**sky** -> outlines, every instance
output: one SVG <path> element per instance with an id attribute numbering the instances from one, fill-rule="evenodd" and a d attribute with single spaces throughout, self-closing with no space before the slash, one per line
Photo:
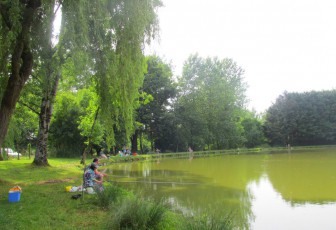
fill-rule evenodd
<path id="1" fill-rule="evenodd" d="M 164 5 L 158 11 L 160 23 L 159 39 L 155 40 L 150 47 L 146 48 L 146 54 L 155 54 L 172 64 L 174 75 L 181 75 L 183 64 L 191 54 L 197 53 L 202 57 L 231 58 L 245 70 L 244 79 L 248 86 L 246 95 L 249 100 L 248 108 L 262 113 L 277 100 L 275 99 L 285 92 L 304 92 L 336 89 L 336 0 L 162 0 Z"/>

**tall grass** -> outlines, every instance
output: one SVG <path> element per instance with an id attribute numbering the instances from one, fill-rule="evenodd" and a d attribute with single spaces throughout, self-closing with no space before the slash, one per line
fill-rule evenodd
<path id="1" fill-rule="evenodd" d="M 172 207 L 166 201 L 162 200 L 158 202 L 152 200 L 137 196 L 130 192 L 112 184 L 104 188 L 105 190 L 101 192 L 97 192 L 96 200 L 96 204 L 102 208 L 109 211 L 111 214 L 106 221 L 107 225 L 106 229 L 134 229 L 141 230 L 154 229 L 158 230 L 163 229 L 163 230 L 170 229 L 193 230 L 220 230 L 233 229 L 232 219 L 230 216 L 220 217 L 214 215 L 206 214 L 190 216 L 188 215 L 184 215 L 176 210 L 174 211 Z"/>
<path id="2" fill-rule="evenodd" d="M 109 182 L 106 186 L 105 184 L 104 190 L 100 191 L 101 190 L 96 191 L 96 196 L 94 202 L 97 205 L 103 208 L 104 209 L 108 210 L 110 209 L 118 203 L 119 203 L 124 199 L 127 197 L 132 197 L 135 195 L 132 193 L 128 192 L 128 191 L 110 183 Z"/>
<path id="3" fill-rule="evenodd" d="M 158 202 L 136 195 L 110 183 L 103 191 L 97 191 L 95 198 L 91 200 L 101 208 L 108 211 L 110 214 L 106 221 L 106 228 L 118 230 L 123 229 L 127 229 L 148 230 L 152 229 L 159 230 L 173 229 L 190 230 L 226 230 L 233 229 L 230 216 L 220 217 L 215 217 L 214 215 L 204 214 L 200 216 L 186 216 L 174 209 L 164 200 Z"/>
<path id="4" fill-rule="evenodd" d="M 201 216 L 186 217 L 181 227 L 182 230 L 228 230 L 233 229 L 233 225 L 229 216 L 221 217 L 223 218 L 215 217 L 210 215 L 204 214 L 205 215 Z"/>
<path id="5" fill-rule="evenodd" d="M 109 229 L 136 229 L 140 230 L 161 229 L 169 229 L 170 222 L 167 214 L 169 210 L 166 204 L 163 202 L 156 203 L 152 201 L 143 199 L 144 198 L 131 197 L 133 198 L 124 199 L 120 204 L 118 208 L 111 216 L 108 226 Z"/>
<path id="6" fill-rule="evenodd" d="M 103 191 L 97 191 L 95 200 L 92 201 L 102 208 L 109 211 L 111 214 L 107 221 L 107 229 L 144 229 L 169 229 L 168 226 L 172 224 L 168 217 L 170 210 L 166 202 L 163 201 L 157 202 L 139 197 L 130 192 L 110 183 L 109 185 L 105 187 Z"/>
<path id="7" fill-rule="evenodd" d="M 123 229 L 127 229 L 148 230 L 152 229 L 159 230 L 173 229 L 190 230 L 226 230 L 233 229 L 230 216 L 220 217 L 215 217 L 214 215 L 204 214 L 201 216 L 185 216 L 181 213 L 174 211 L 164 200 L 157 202 L 137 196 L 123 189 L 114 185 L 108 185 L 103 192 L 97 192 L 95 203 L 102 208 L 108 210 L 110 214 L 106 221 L 106 228 L 118 230 Z"/>

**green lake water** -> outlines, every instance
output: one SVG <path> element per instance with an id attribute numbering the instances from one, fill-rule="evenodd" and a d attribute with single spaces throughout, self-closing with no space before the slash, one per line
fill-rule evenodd
<path id="1" fill-rule="evenodd" d="M 197 214 L 206 213 L 220 217 L 229 215 L 238 229 L 254 229 L 258 230 L 271 229 L 336 229 L 336 149 L 325 149 L 324 150 L 296 151 L 294 150 L 290 153 L 262 154 L 249 154 L 214 156 L 210 157 L 189 159 L 163 159 L 152 162 L 134 162 L 109 165 L 107 171 L 110 175 L 109 179 L 122 186 L 133 190 L 140 191 L 145 195 L 158 199 L 165 197 L 172 204 L 186 214 Z"/>

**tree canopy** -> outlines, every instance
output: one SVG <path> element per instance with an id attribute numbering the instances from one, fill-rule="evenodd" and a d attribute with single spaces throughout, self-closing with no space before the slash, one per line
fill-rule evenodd
<path id="1" fill-rule="evenodd" d="M 187 145 L 191 146 L 196 149 L 201 149 L 205 148 L 212 149 L 218 149 L 240 146 L 244 140 L 240 139 L 242 130 L 239 121 L 240 111 L 244 110 L 245 102 L 245 96 L 246 86 L 243 80 L 243 69 L 236 64 L 232 59 L 204 58 L 200 57 L 196 54 L 190 56 L 184 65 L 183 73 L 179 81 L 179 89 L 180 91 L 176 108 L 176 113 L 178 117 L 181 129 L 179 133 L 186 137 Z"/>
<path id="2" fill-rule="evenodd" d="M 167 127 L 167 123 L 165 120 L 167 116 L 172 110 L 172 102 L 176 95 L 176 83 L 174 83 L 171 67 L 157 56 L 149 56 L 147 59 L 147 72 L 144 77 L 144 82 L 141 88 L 142 95 L 140 99 L 141 104 L 137 112 L 137 120 L 142 126 L 143 130 L 139 128 L 138 132 L 143 131 L 147 135 L 151 143 L 151 148 L 152 152 L 156 148 L 164 150 L 168 148 L 167 143 L 168 142 L 162 143 L 162 141 L 167 135 L 168 130 L 172 130 L 171 127 Z"/>
<path id="3" fill-rule="evenodd" d="M 132 151 L 137 151 L 139 145 L 143 153 L 143 142 L 151 152 L 156 148 L 166 151 L 185 151 L 190 147 L 195 150 L 224 149 L 242 147 L 253 147 L 268 143 L 272 145 L 304 145 L 335 144 L 336 138 L 335 128 L 336 96 L 335 91 L 329 91 L 298 93 L 285 93 L 278 98 L 275 104 L 270 107 L 262 119 L 246 109 L 246 92 L 247 86 L 244 80 L 244 70 L 231 58 L 202 57 L 197 54 L 191 55 L 184 63 L 182 76 L 174 76 L 170 65 L 157 56 L 144 57 L 144 46 L 157 34 L 158 26 L 157 10 L 161 5 L 160 0 L 84 0 L 76 1 L 15 0 L 0 2 L 0 146 L 9 145 L 23 146 L 33 143 L 36 150 L 34 163 L 38 165 L 47 165 L 48 145 L 57 156 L 79 155 L 85 148 L 88 152 L 93 145 L 103 146 L 110 150 L 114 147 L 119 148 L 132 142 Z M 55 35 L 54 28 L 55 21 L 61 19 L 59 34 Z"/>
<path id="4" fill-rule="evenodd" d="M 318 92 L 314 91 L 302 93 L 289 93 L 285 92 L 283 95 L 279 96 L 275 103 L 267 110 L 265 122 L 265 132 L 267 137 L 272 145 L 311 145 L 332 144 L 336 144 L 336 115 L 336 90 L 324 91 Z"/>
<path id="5" fill-rule="evenodd" d="M 114 144 L 114 129 L 119 129 L 121 124 L 129 136 L 133 128 L 134 109 L 137 104 L 138 90 L 143 81 L 144 63 L 144 58 L 142 53 L 145 42 L 149 42 L 156 33 L 158 27 L 156 10 L 162 3 L 158 0 L 144 0 L 134 1 L 112 0 L 99 1 L 83 0 L 79 2 L 75 1 L 45 1 L 35 0 L 23 1 L 15 0 L 13 1 L 1 1 L 0 6 L 1 19 L 0 30 L 0 40 L 3 45 L 0 52 L 1 58 L 0 72 L 2 89 L 0 112 L 0 147 L 7 132 L 10 119 L 23 87 L 33 72 L 42 77 L 42 99 L 40 117 L 40 128 L 38 137 L 41 148 L 37 148 L 34 162 L 42 161 L 46 164 L 46 142 L 52 110 L 52 106 L 57 90 L 58 83 L 63 65 L 68 58 L 72 58 L 76 64 L 77 69 L 81 69 L 83 73 L 90 73 L 98 95 L 101 114 L 104 118 L 105 125 L 109 127 L 107 134 L 107 145 Z M 52 44 L 52 31 L 57 9 L 61 9 L 62 17 L 61 27 L 57 47 Z"/>

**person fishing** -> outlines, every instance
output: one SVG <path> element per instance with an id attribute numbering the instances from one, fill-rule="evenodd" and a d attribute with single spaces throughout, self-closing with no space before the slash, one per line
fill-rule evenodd
<path id="1" fill-rule="evenodd" d="M 91 164 L 86 170 L 84 174 L 84 187 L 85 187 L 88 194 L 95 194 L 95 191 L 99 190 L 101 191 L 103 190 L 102 183 L 102 178 L 101 176 L 97 177 L 95 171 L 97 169 L 97 165 L 95 163 L 91 163 Z"/>
<path id="2" fill-rule="evenodd" d="M 101 172 L 98 171 L 99 164 L 99 160 L 98 158 L 94 158 L 93 161 L 93 163 L 91 163 L 96 165 L 96 169 L 94 170 L 96 177 L 97 177 L 99 178 L 100 176 L 102 181 L 103 179 L 103 177 L 109 176 L 105 173 Z"/>

